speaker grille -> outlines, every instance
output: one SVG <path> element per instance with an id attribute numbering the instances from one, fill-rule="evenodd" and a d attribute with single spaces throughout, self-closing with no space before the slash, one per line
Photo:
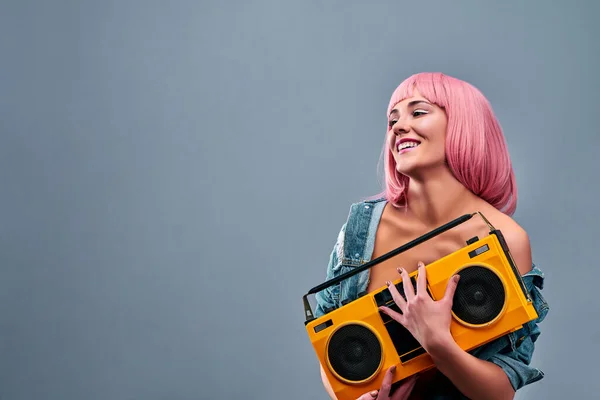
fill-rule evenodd
<path id="1" fill-rule="evenodd" d="M 463 269 L 459 272 L 460 278 L 453 300 L 453 312 L 457 318 L 469 324 L 476 325 L 481 325 L 489 323 L 497 317 L 503 309 L 505 301 L 505 292 L 503 284 L 501 280 L 494 272 L 487 268 L 482 266 L 472 266 Z"/>
<path id="2" fill-rule="evenodd" d="M 382 356 L 382 350 L 381 345 L 376 335 L 369 329 L 362 325 L 354 324 L 349 324 L 340 328 L 334 333 L 330 339 L 327 353 L 332 370 L 345 380 L 356 382 L 365 380 L 369 378 L 378 371 Z"/>

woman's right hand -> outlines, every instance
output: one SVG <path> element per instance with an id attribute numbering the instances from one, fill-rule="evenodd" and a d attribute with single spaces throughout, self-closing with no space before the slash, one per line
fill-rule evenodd
<path id="1" fill-rule="evenodd" d="M 364 394 L 356 400 L 407 400 L 417 380 L 417 375 L 414 375 L 403 380 L 400 386 L 395 390 L 394 394 L 390 397 L 390 393 L 392 384 L 393 374 L 395 372 L 396 366 L 391 366 L 388 370 L 385 375 L 381 386 L 379 390 L 375 390 Z"/>

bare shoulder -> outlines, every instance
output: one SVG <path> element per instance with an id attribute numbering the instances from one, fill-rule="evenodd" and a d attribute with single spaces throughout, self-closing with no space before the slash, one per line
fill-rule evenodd
<path id="1" fill-rule="evenodd" d="M 528 234 L 525 229 L 518 224 L 514 219 L 498 210 L 495 209 L 488 211 L 490 221 L 495 227 L 501 231 L 506 241 L 515 263 L 521 274 L 524 275 L 532 269 L 532 255 L 530 242 Z"/>

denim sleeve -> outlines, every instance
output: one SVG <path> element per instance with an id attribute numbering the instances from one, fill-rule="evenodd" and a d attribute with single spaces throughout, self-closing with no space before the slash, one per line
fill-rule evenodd
<path id="1" fill-rule="evenodd" d="M 339 296 L 339 285 L 333 285 L 315 294 L 316 302 L 316 307 L 314 315 L 317 318 L 329 312 L 337 307 Z M 346 225 L 345 223 L 341 228 L 334 246 L 330 254 L 329 260 L 326 273 L 326 280 L 333 278 L 340 267 L 340 262 L 343 246 L 343 242 Z"/>
<path id="2" fill-rule="evenodd" d="M 526 337 L 517 349 L 504 353 L 498 353 L 494 355 L 488 360 L 502 368 L 506 374 L 514 390 L 516 391 L 524 386 L 540 380 L 545 376 L 542 371 L 530 365 L 531 359 L 534 349 L 534 342 L 530 337 Z"/>
<path id="3" fill-rule="evenodd" d="M 530 282 L 526 283 L 531 287 L 530 291 L 534 305 L 538 314 L 538 318 L 526 324 L 520 329 L 502 337 L 476 350 L 473 355 L 498 365 L 506 374 L 514 390 L 516 391 L 524 386 L 540 380 L 544 377 L 544 373 L 540 370 L 530 365 L 534 351 L 536 342 L 541 332 L 539 325 L 547 315 L 549 308 L 540 291 L 540 287 L 534 285 Z"/>

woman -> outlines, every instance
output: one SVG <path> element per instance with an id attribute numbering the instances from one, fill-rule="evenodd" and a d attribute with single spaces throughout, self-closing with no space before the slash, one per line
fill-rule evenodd
<path id="1" fill-rule="evenodd" d="M 316 316 L 320 316 L 365 291 L 371 292 L 401 277 L 408 282 L 408 274 L 421 267 L 416 291 L 409 285 L 405 286 L 406 300 L 400 297 L 393 284 L 390 289 L 402 314 L 383 308 L 385 312 L 408 329 L 430 355 L 436 367 L 422 374 L 408 378 L 390 393 L 393 369 L 388 370 L 381 389 L 363 395 L 359 399 L 512 399 L 519 388 L 543 378 L 543 372 L 529 365 L 536 340 L 540 333 L 538 325 L 548 312 L 548 307 L 541 294 L 544 273 L 533 264 L 528 234 L 511 217 L 516 208 L 517 192 L 513 170 L 502 131 L 487 100 L 476 88 L 465 82 L 440 73 L 421 73 L 409 77 L 394 91 L 387 110 L 388 128 L 383 150 L 385 177 L 385 190 L 377 196 L 352 205 L 347 221 L 343 225 L 329 260 L 327 279 L 340 275 L 464 214 L 481 211 L 494 226 L 502 231 L 518 268 L 533 299 L 539 318 L 519 330 L 469 352 L 460 349 L 450 334 L 452 298 L 458 281 L 451 278 L 444 298 L 434 302 L 426 291 L 425 265 L 459 249 L 473 236 L 485 237 L 490 231 L 480 218 L 474 218 L 428 241 L 317 294 Z M 331 397 L 335 397 L 322 370 L 323 383 Z"/>

